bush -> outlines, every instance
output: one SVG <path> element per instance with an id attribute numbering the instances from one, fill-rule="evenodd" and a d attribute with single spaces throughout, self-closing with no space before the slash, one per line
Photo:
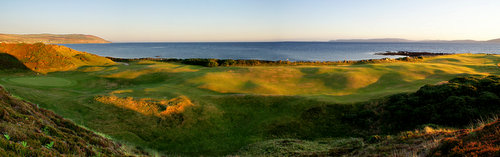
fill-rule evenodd
<path id="1" fill-rule="evenodd" d="M 379 115 L 383 124 L 387 125 L 389 130 L 394 131 L 398 131 L 412 128 L 419 125 L 429 123 L 458 127 L 462 127 L 469 124 L 471 120 L 478 119 L 482 116 L 494 114 L 500 114 L 500 103 L 499 92 L 495 90 L 500 87 L 500 76 L 489 76 L 487 77 L 460 77 L 450 80 L 449 83 L 438 85 L 428 85 L 424 86 L 415 93 L 411 94 L 403 94 L 393 95 L 379 106 L 382 112 Z"/>
<path id="2" fill-rule="evenodd" d="M 217 67 L 218 65 L 217 61 L 213 60 L 209 60 L 207 64 L 205 65 L 208 67 Z"/>
<path id="3" fill-rule="evenodd" d="M 231 66 L 236 64 L 237 62 L 235 60 L 229 59 L 227 60 L 219 60 L 221 61 L 220 64 L 222 66 Z"/>

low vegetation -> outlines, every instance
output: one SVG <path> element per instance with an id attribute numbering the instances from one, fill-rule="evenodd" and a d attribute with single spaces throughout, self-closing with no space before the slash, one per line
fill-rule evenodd
<path id="1" fill-rule="evenodd" d="M 468 131 L 464 131 L 460 134 L 456 136 L 443 139 L 443 140 L 439 146 L 433 150 L 432 156 L 500 156 L 500 119 L 496 118 L 496 120 L 490 123 L 482 125 L 475 129 Z"/>
<path id="2" fill-rule="evenodd" d="M 302 65 L 312 65 L 316 66 L 321 65 L 342 65 L 359 64 L 382 63 L 407 62 L 415 62 L 420 61 L 424 58 L 420 56 L 414 57 L 405 57 L 393 59 L 391 58 L 376 59 L 360 60 L 353 61 L 349 60 L 337 61 L 286 61 L 278 60 L 280 61 L 257 60 L 244 60 L 222 59 L 207 59 L 203 58 L 183 59 L 159 58 L 132 58 L 134 59 L 106 57 L 109 59 L 119 62 L 149 61 L 166 62 L 175 63 L 179 63 L 191 65 L 198 65 L 208 67 L 214 67 L 221 66 L 225 67 L 232 66 L 278 66 L 291 65 L 295 66 Z"/>

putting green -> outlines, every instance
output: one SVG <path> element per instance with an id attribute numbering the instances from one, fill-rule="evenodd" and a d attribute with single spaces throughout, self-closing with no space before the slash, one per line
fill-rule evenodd
<path id="1" fill-rule="evenodd" d="M 34 77 L 25 77 L 11 78 L 7 80 L 18 84 L 34 86 L 47 86 L 58 87 L 69 86 L 73 85 L 74 82 L 70 80 L 62 78 L 54 77 L 47 77 L 42 76 L 38 76 Z"/>

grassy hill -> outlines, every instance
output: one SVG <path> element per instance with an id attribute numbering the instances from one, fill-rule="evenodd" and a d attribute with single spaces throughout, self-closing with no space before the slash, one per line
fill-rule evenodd
<path id="1" fill-rule="evenodd" d="M 17 69 L 23 69 L 28 68 L 33 71 L 41 73 L 45 73 L 59 71 L 72 70 L 82 66 L 112 65 L 116 63 L 106 58 L 88 53 L 84 52 L 80 52 L 63 46 L 53 45 L 47 45 L 42 43 L 32 44 L 12 44 L 0 43 L 0 61 L 0 66 L 3 69 L 12 69 L 14 65 Z M 21 62 L 25 67 L 20 64 Z"/>
<path id="2" fill-rule="evenodd" d="M 75 34 L 66 34 L 62 35 L 56 34 L 0 34 L 0 43 L 32 43 L 63 44 L 70 44 L 93 43 L 110 43 L 110 42 L 96 36 L 91 35 Z"/>
<path id="3" fill-rule="evenodd" d="M 78 126 L 72 122 L 61 117 L 48 110 L 42 109 L 35 104 L 20 100 L 10 95 L 0 86 L 0 131 L 2 135 L 0 139 L 0 156 L 121 156 L 125 155 L 120 145 L 113 142 L 84 128 Z"/>
<path id="4" fill-rule="evenodd" d="M 100 66 L 86 66 L 70 71 L 51 72 L 46 75 L 18 74 L 14 75 L 0 72 L 0 83 L 16 95 L 31 101 L 79 124 L 110 136 L 114 139 L 127 142 L 144 149 L 151 149 L 165 154 L 180 155 L 219 155 L 237 154 L 240 149 L 254 143 L 286 138 L 312 141 L 325 138 L 364 137 L 381 129 L 362 128 L 367 121 L 346 121 L 350 118 L 342 115 L 363 109 L 359 104 L 369 102 L 377 105 L 377 100 L 394 94 L 414 92 L 427 84 L 441 84 L 457 76 L 472 75 L 483 76 L 500 74 L 499 68 L 500 56 L 483 54 L 458 54 L 426 58 L 413 62 L 399 62 L 363 64 L 278 66 L 252 66 L 210 67 L 150 61 L 137 61 L 124 65 Z M 315 115 L 331 115 L 322 120 L 306 121 L 316 119 Z M 359 113 L 351 117 L 368 116 L 375 116 L 367 112 Z M 326 122 L 330 125 L 322 125 Z"/>

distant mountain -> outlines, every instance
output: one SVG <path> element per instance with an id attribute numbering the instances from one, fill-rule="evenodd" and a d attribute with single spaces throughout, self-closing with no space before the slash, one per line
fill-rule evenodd
<path id="1" fill-rule="evenodd" d="M 500 43 L 500 38 L 496 39 L 494 39 L 486 41 L 487 42 L 496 42 Z"/>
<path id="2" fill-rule="evenodd" d="M 472 43 L 481 42 L 483 41 L 469 40 L 422 40 L 420 41 L 413 41 L 415 42 L 419 42 L 434 43 Z"/>
<path id="3" fill-rule="evenodd" d="M 91 43 L 110 43 L 110 41 L 105 40 L 99 37 L 91 35 L 77 34 L 23 34 L 0 34 L 0 43 L 35 43 L 42 42 L 40 43 L 59 44 L 70 44 Z"/>
<path id="4" fill-rule="evenodd" d="M 375 39 L 344 39 L 332 40 L 329 42 L 412 42 L 414 41 L 410 40 L 399 38 L 379 38 Z"/>
<path id="5" fill-rule="evenodd" d="M 375 39 L 344 39 L 332 40 L 329 42 L 413 42 L 432 43 L 468 43 L 487 42 L 496 42 L 500 43 L 500 38 L 491 40 L 484 41 L 468 40 L 411 40 L 399 38 L 379 38 Z"/>

